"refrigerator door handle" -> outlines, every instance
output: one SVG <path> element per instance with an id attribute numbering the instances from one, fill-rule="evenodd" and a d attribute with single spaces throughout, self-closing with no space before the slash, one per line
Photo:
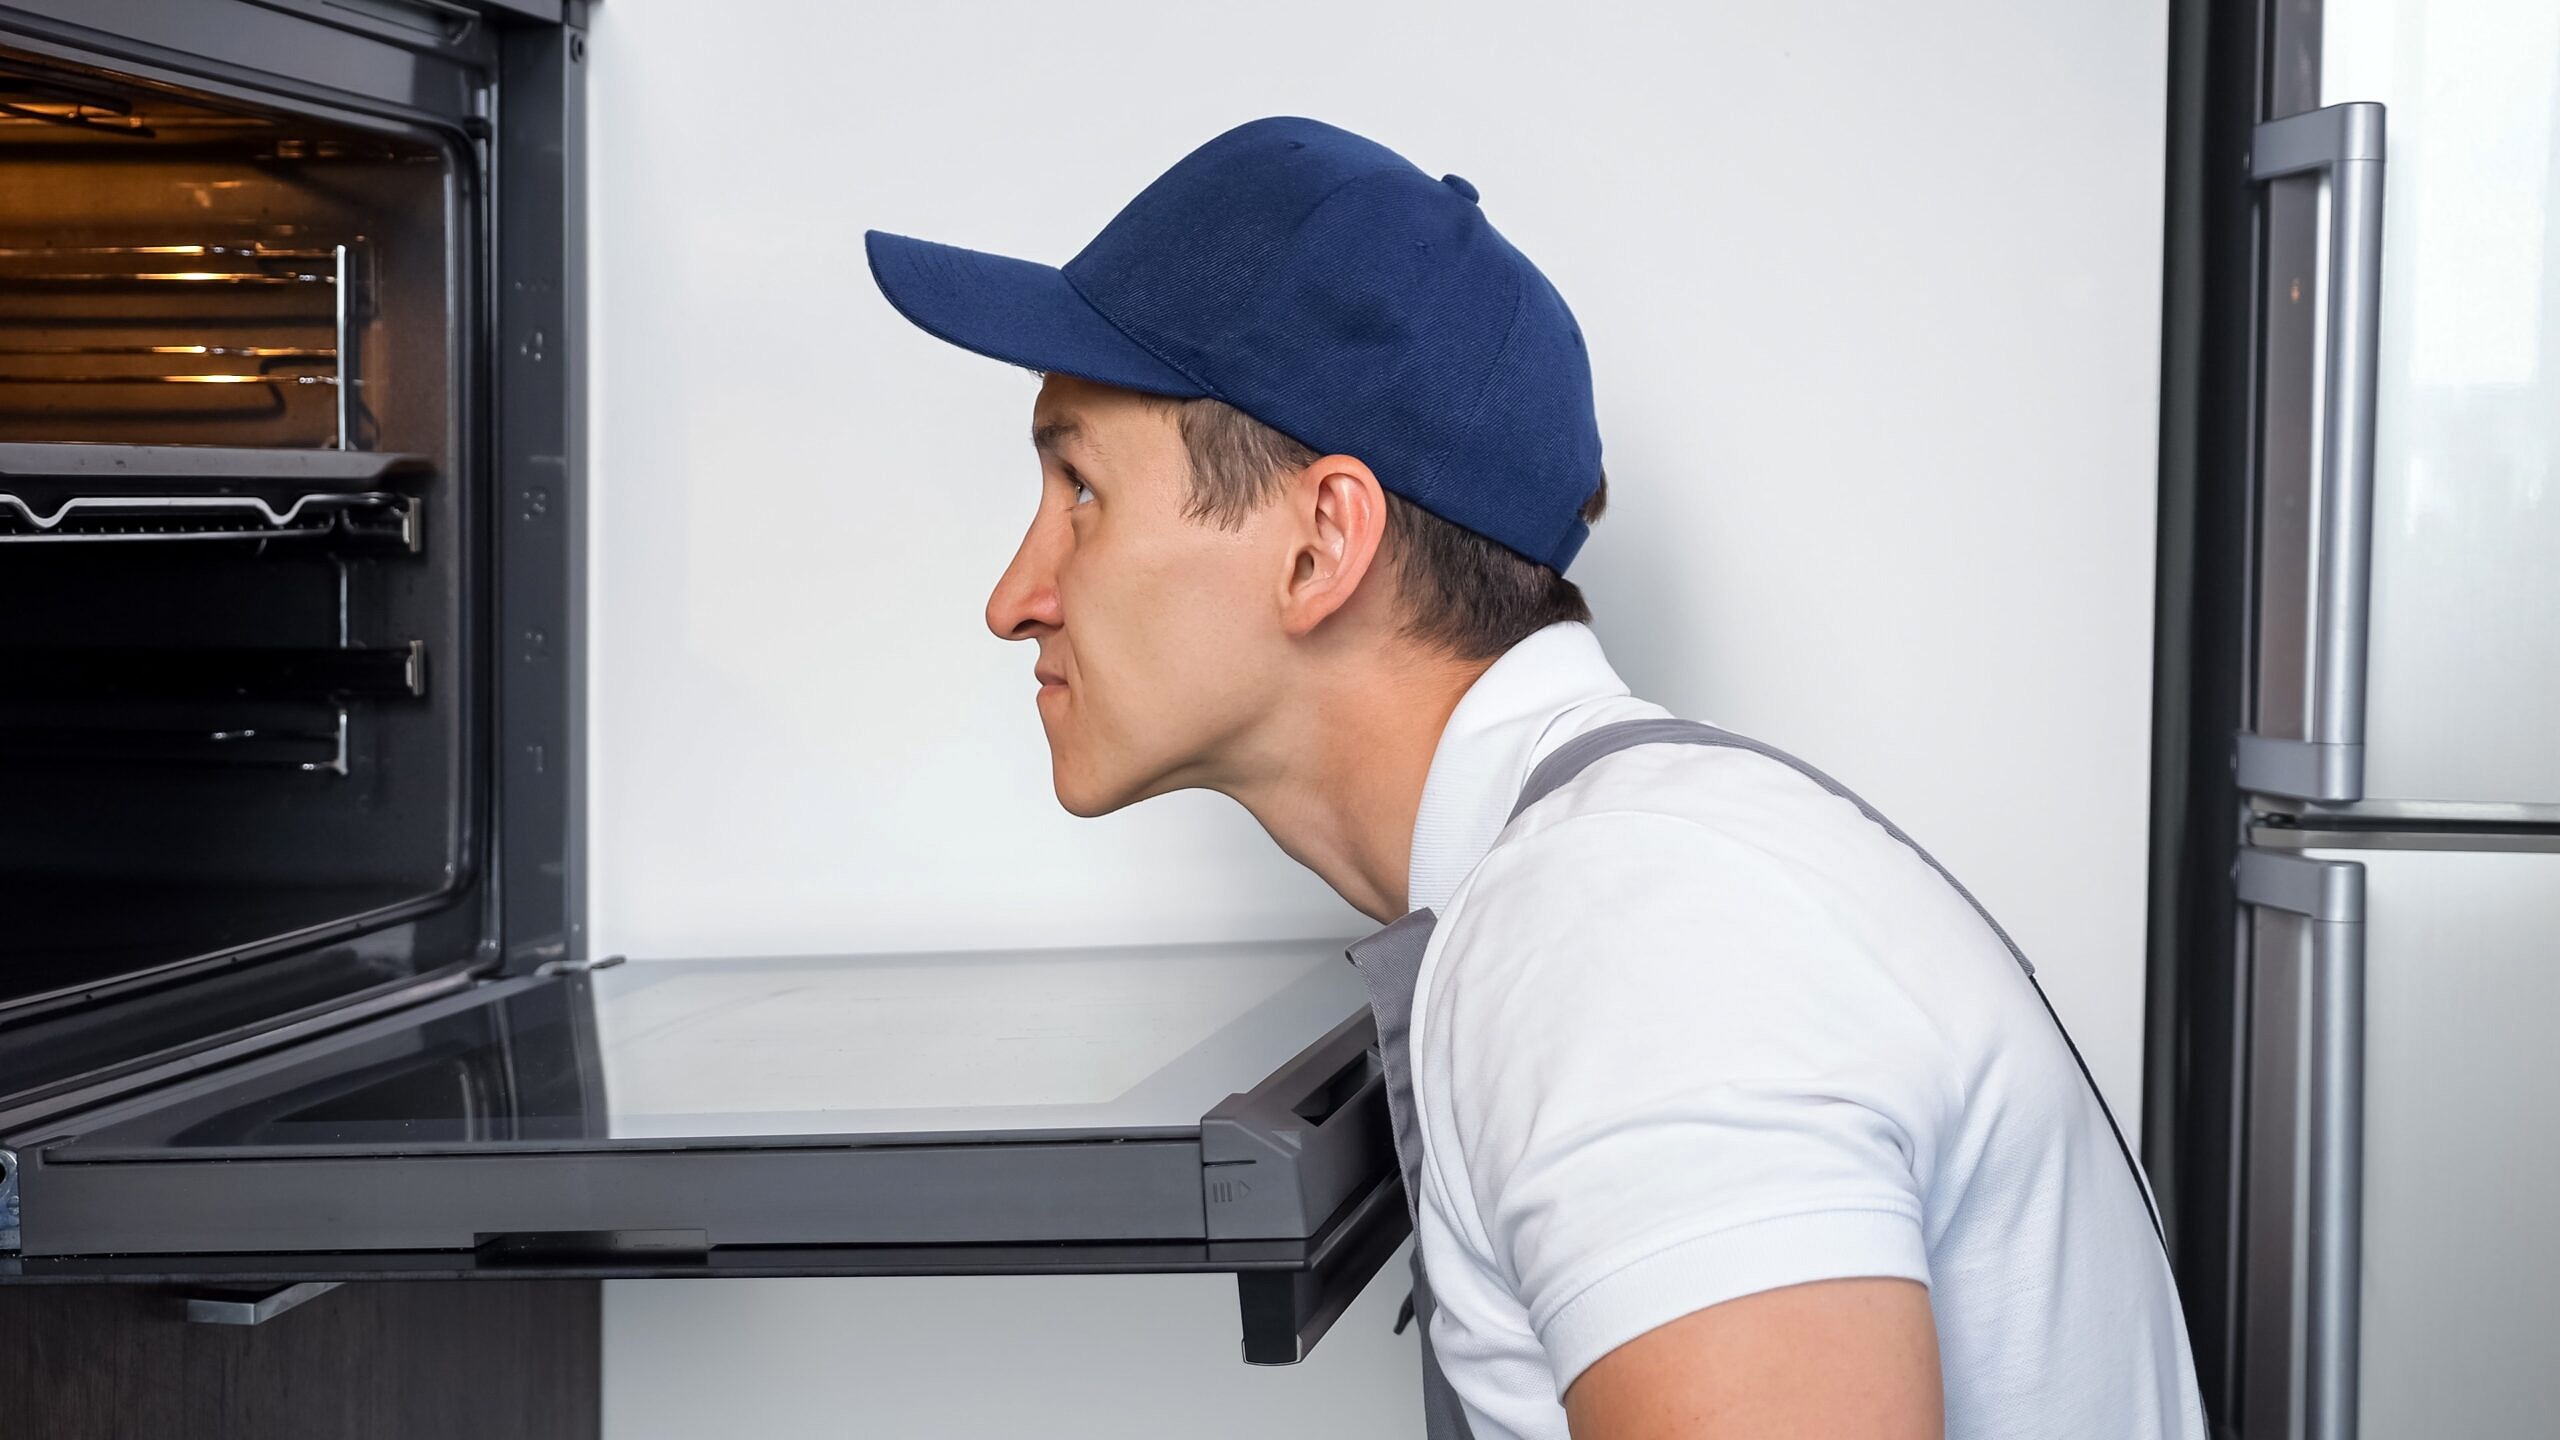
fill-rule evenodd
<path id="1" fill-rule="evenodd" d="M 2307 1094 L 2309 1156 L 2303 1183 L 2307 1239 L 2295 1243 L 2304 1274 L 2302 1440 L 2355 1440 L 2361 1286 L 2364 1027 L 2364 866 L 2255 849 L 2242 852 L 2234 869 L 2239 902 L 2303 915 L 2309 922 L 2310 1048 Z"/>
<path id="2" fill-rule="evenodd" d="M 2357 801 L 2363 794 L 2363 745 L 2383 208 L 2384 106 L 2375 102 L 2347 102 L 2264 122 L 2254 130 L 2249 169 L 2255 183 L 2311 172 L 2326 173 L 2331 201 L 2324 270 L 2328 284 L 2318 442 L 2308 563 L 2311 591 L 2306 654 L 2304 737 L 2297 739 L 2244 731 L 2237 737 L 2234 764 L 2242 790 L 2326 802 Z"/>

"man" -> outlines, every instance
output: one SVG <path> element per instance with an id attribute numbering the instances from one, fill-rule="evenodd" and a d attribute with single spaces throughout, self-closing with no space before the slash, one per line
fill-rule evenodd
<path id="1" fill-rule="evenodd" d="M 1062 270 L 872 231 L 873 275 L 903 315 L 940 338 L 1043 374 L 1031 429 L 1043 476 L 1038 512 L 986 610 L 997 636 L 1031 641 L 1058 799 L 1085 816 L 1186 787 L 1216 789 L 1243 804 L 1287 853 L 1388 929 L 1353 950 L 1373 995 L 1416 1233 L 1428 1428 L 1433 1437 L 2202 1436 L 2200 1409 L 2172 1281 L 2137 1170 L 2007 936 L 1910 840 L 1809 767 L 1631 697 L 1602 655 L 1567 569 L 1604 497 L 1583 336 L 1555 289 L 1485 221 L 1474 187 L 1330 125 L 1275 117 L 1219 135 L 1156 180 Z"/>

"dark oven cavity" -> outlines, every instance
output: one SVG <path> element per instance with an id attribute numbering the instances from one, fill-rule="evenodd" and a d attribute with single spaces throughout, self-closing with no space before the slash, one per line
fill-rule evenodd
<path id="1" fill-rule="evenodd" d="M 0 1021 L 12 1022 L 313 946 L 457 903 L 474 873 L 471 602 L 477 555 L 462 418 L 471 168 L 465 153 L 429 131 L 353 123 L 0 47 L 0 916 Z M 409 960 L 348 951 L 338 963 L 399 973 Z"/>

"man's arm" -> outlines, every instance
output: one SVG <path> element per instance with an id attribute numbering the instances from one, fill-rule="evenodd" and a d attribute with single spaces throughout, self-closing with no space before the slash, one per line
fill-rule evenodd
<path id="1" fill-rule="evenodd" d="M 1937 1344 L 1925 1287 L 1903 1278 L 1814 1281 L 1752 1294 L 1704 1308 L 1640 1335 L 1598 1359 L 1575 1380 L 1563 1398 L 1574 1440 L 1937 1440 L 1943 1433 L 1943 1401 Z"/>

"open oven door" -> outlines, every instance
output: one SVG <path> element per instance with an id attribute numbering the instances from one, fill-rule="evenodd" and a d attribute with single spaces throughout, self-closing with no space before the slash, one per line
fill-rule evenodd
<path id="1" fill-rule="evenodd" d="M 0 1225 L 15 1216 L 9 1275 L 283 1283 L 411 1276 L 721 1276 L 1220 1271 L 1238 1274 L 1248 1361 L 1300 1360 L 1409 1230 L 1361 986 L 1338 947 L 1320 942 L 1109 950 L 619 963 L 579 972 L 500 979 L 178 1083 L 9 1134 Z"/>
<path id="2" fill-rule="evenodd" d="M 591 963 L 583 952 L 583 5 L 574 0 L 0 0 L 0 192 L 32 199 L 1 216 L 0 511 L 12 632 L 0 653 L 0 1101 L 0 1280 L 302 1284 L 353 1279 L 1219 1271 L 1239 1275 L 1247 1360 L 1298 1360 L 1409 1231 L 1366 1003 L 1340 948 L 1322 943 L 913 956 Z"/>

